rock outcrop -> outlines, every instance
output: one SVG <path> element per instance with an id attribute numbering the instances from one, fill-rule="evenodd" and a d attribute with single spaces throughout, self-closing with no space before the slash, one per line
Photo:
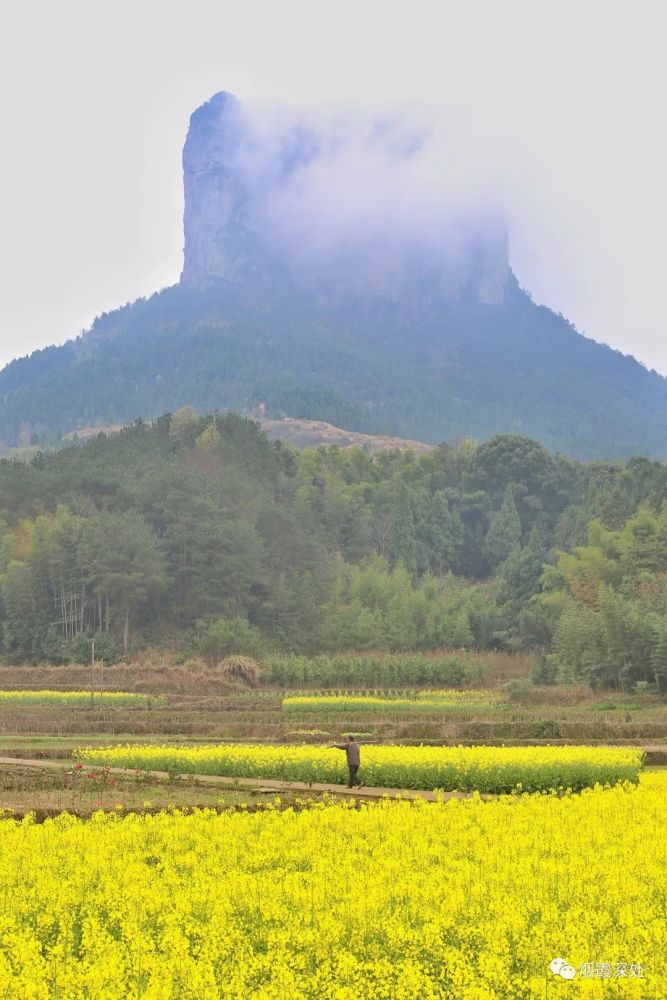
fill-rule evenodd
<path id="1" fill-rule="evenodd" d="M 495 214 L 453 205 L 449 219 L 427 220 L 422 229 L 411 219 L 398 221 L 399 212 L 371 221 L 353 207 L 364 197 L 349 161 L 332 184 L 331 177 L 337 167 L 341 137 L 328 135 L 325 127 L 276 110 L 274 120 L 267 119 L 266 109 L 260 120 L 235 97 L 223 91 L 193 112 L 183 154 L 185 198 L 184 224 L 185 248 L 181 282 L 198 288 L 220 279 L 233 283 L 290 281 L 330 304 L 351 298 L 388 301 L 414 313 L 415 303 L 472 298 L 486 305 L 500 305 L 504 300 L 509 274 L 507 233 L 503 222 Z M 418 137 L 413 143 L 388 147 L 392 162 L 410 157 L 419 144 Z M 371 130 L 362 153 L 377 154 L 378 137 Z M 381 139 L 386 144 L 386 123 L 382 123 Z"/>

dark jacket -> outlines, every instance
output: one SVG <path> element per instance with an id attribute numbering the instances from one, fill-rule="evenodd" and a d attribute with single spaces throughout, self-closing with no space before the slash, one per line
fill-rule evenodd
<path id="1" fill-rule="evenodd" d="M 348 766 L 360 766 L 360 748 L 358 743 L 354 742 L 349 742 L 342 744 L 334 744 L 335 748 L 346 751 L 347 762 Z"/>

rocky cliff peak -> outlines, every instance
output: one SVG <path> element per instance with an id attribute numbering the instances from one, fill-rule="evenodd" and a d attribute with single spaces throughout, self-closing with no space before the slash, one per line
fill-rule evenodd
<path id="1" fill-rule="evenodd" d="M 491 306 L 503 303 L 509 274 L 506 226 L 496 211 L 451 196 L 445 204 L 436 197 L 433 212 L 419 194 L 419 162 L 426 140 L 419 127 L 406 124 L 405 118 L 346 118 L 341 114 L 327 119 L 281 106 L 246 106 L 230 93 L 219 92 L 192 114 L 183 154 L 185 198 L 184 224 L 185 248 L 182 283 L 200 287 L 220 279 L 228 282 L 289 280 L 327 301 L 340 301 L 350 296 L 405 305 L 411 300 L 456 299 L 466 296 Z"/>

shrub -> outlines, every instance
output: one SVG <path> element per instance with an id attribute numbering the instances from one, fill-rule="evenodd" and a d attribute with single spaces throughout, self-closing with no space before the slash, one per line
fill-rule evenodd
<path id="1" fill-rule="evenodd" d="M 259 630 L 252 625 L 245 619 L 233 619 L 219 618 L 209 622 L 198 621 L 195 632 L 195 645 L 200 656 L 213 664 L 233 654 L 241 654 L 256 658 L 261 656 L 263 651 L 263 642 Z"/>
<path id="2" fill-rule="evenodd" d="M 531 703 L 536 692 L 534 685 L 530 679 L 526 678 L 512 680 L 505 685 L 504 690 L 507 700 L 516 703 Z"/>
<path id="3" fill-rule="evenodd" d="M 98 664 L 103 662 L 109 666 L 117 661 L 118 651 L 111 632 L 99 632 L 94 634 L 90 633 L 81 633 L 68 641 L 62 641 L 62 650 L 65 657 L 63 661 L 86 665 L 91 662 L 92 648 L 92 642 L 95 642 L 95 660 Z M 54 659 L 53 655 L 49 658 Z"/>
<path id="4" fill-rule="evenodd" d="M 646 681 L 637 681 L 634 686 L 635 693 L 640 694 L 657 694 L 658 692 L 657 685 Z"/>
<path id="5" fill-rule="evenodd" d="M 531 679 L 534 684 L 549 685 L 554 685 L 557 683 L 558 669 L 558 658 L 553 654 L 547 654 L 543 653 L 538 656 L 533 666 L 531 673 Z"/>

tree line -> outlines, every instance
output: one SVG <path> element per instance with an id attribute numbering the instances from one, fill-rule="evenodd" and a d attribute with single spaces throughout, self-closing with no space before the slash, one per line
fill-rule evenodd
<path id="1" fill-rule="evenodd" d="M 544 680 L 582 677 L 593 684 L 666 686 L 667 465 L 640 457 L 624 462 L 578 462 L 547 452 L 538 442 L 516 435 L 500 435 L 480 444 L 466 438 L 458 447 L 443 444 L 426 454 L 326 447 L 302 451 L 268 440 L 255 422 L 230 414 L 199 417 L 188 406 L 149 425 L 140 421 L 119 433 L 25 461 L 0 461 L 0 637 L 3 655 L 14 662 L 86 660 L 93 636 L 100 656 L 110 660 L 148 643 L 183 649 L 262 654 L 275 650 L 309 654 L 354 649 L 544 649 Z"/>

